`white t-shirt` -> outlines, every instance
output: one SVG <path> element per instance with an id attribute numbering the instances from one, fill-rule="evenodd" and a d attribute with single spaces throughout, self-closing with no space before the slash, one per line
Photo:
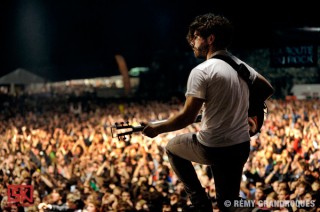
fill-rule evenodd
<path id="1" fill-rule="evenodd" d="M 249 94 L 249 90 L 246 83 L 229 64 L 219 59 L 214 58 L 205 61 L 194 68 L 191 72 L 188 79 L 186 95 L 204 99 L 205 101 L 203 106 L 202 115 L 201 127 L 197 135 L 199 142 L 206 146 L 213 147 L 223 147 L 241 143 L 250 140 L 248 120 Z M 250 72 L 250 78 L 254 80 L 258 73 L 252 68 L 237 58 L 226 51 L 219 51 L 214 54 L 223 54 L 231 56 L 233 60 L 235 60 L 237 64 L 244 63 L 248 68 Z"/>

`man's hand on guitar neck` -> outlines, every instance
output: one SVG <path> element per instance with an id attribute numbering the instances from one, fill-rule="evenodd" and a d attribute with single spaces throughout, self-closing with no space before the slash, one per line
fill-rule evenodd
<path id="1" fill-rule="evenodd" d="M 157 132 L 153 125 L 154 124 L 149 124 L 145 126 L 142 132 L 145 136 L 152 138 L 156 137 L 159 133 Z"/>

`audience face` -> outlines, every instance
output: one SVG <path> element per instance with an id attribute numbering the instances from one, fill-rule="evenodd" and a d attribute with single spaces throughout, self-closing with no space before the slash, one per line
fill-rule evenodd
<path id="1" fill-rule="evenodd" d="M 278 196 L 278 200 L 286 200 L 288 196 L 288 192 L 285 190 L 283 189 L 279 191 Z"/>
<path id="2" fill-rule="evenodd" d="M 130 193 L 125 191 L 126 192 L 122 192 L 121 196 L 123 201 L 127 201 L 130 200 Z"/>
<path id="3" fill-rule="evenodd" d="M 319 191 L 320 189 L 320 181 L 316 181 L 314 182 L 313 182 L 311 186 L 312 186 L 312 190 L 315 191 Z"/>
<path id="4" fill-rule="evenodd" d="M 4 210 L 6 208 L 7 204 L 7 200 L 8 200 L 7 196 L 4 196 L 1 201 L 1 209 Z"/>
<path id="5" fill-rule="evenodd" d="M 282 189 L 288 189 L 288 184 L 285 182 L 280 182 L 278 186 L 278 191 L 280 191 Z"/>
<path id="6" fill-rule="evenodd" d="M 87 208 L 86 206 L 87 212 L 98 212 L 96 206 L 92 203 L 88 203 Z"/>
<path id="7" fill-rule="evenodd" d="M 54 191 L 51 193 L 51 200 L 53 204 L 55 204 L 59 203 L 60 200 L 61 202 L 61 197 L 60 193 L 56 190 L 52 190 Z"/>
<path id="8" fill-rule="evenodd" d="M 302 196 L 306 191 L 306 186 L 303 184 L 301 183 L 297 185 L 296 189 L 296 193 L 298 196 Z"/>
<path id="9" fill-rule="evenodd" d="M 257 188 L 255 194 L 255 200 L 263 200 L 265 196 L 264 192 L 261 188 Z"/>
<path id="10" fill-rule="evenodd" d="M 312 194 L 308 192 L 308 193 L 305 194 L 303 198 L 303 200 L 306 200 L 304 201 L 310 202 L 312 199 Z"/>

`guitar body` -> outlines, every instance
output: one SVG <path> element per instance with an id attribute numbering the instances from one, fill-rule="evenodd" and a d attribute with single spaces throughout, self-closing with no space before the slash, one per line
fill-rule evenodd
<path id="1" fill-rule="evenodd" d="M 263 103 L 257 104 L 251 103 L 249 109 L 248 114 L 249 118 L 248 120 L 249 126 L 249 130 L 250 138 L 260 132 L 262 126 L 264 122 L 265 116 L 267 113 L 267 106 L 264 101 Z"/>

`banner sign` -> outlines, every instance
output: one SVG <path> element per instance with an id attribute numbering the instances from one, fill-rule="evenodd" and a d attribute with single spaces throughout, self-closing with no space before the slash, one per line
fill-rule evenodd
<path id="1" fill-rule="evenodd" d="M 317 66 L 317 46 L 311 45 L 301 45 L 299 46 L 291 46 L 275 47 L 271 49 L 270 62 L 271 66 L 274 67 L 306 67 Z"/>

